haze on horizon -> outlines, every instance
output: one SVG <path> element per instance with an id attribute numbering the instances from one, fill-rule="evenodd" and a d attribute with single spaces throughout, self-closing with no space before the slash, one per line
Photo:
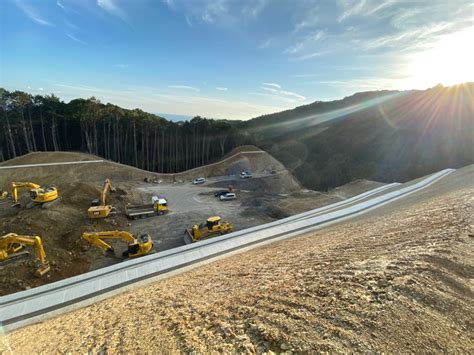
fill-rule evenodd
<path id="1" fill-rule="evenodd" d="M 74 98 L 95 96 L 102 101 L 128 108 L 140 108 L 149 112 L 163 112 L 179 115 L 234 119 L 245 119 L 298 106 L 318 100 L 338 99 L 359 91 L 390 89 L 424 89 L 438 84 L 449 85 L 474 80 L 473 20 L 474 4 L 469 0 L 440 1 L 356 0 L 321 1 L 217 0 L 188 1 L 184 0 L 36 0 L 5 0 L 0 3 L 2 28 L 1 39 L 0 87 L 37 94 L 54 94 L 67 101 Z"/>

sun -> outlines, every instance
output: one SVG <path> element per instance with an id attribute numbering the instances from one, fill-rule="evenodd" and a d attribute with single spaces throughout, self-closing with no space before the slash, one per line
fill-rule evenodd
<path id="1" fill-rule="evenodd" d="M 408 86 L 412 88 L 425 88 L 440 84 L 447 86 L 465 82 L 474 81 L 474 45 L 474 27 L 470 27 L 469 29 L 460 31 L 444 37 L 432 48 L 417 54 L 407 68 Z"/>

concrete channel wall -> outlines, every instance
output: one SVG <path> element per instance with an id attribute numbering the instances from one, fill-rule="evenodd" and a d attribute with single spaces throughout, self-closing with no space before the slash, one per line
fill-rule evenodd
<path id="1" fill-rule="evenodd" d="M 131 260 L 53 283 L 6 296 L 0 297 L 0 325 L 8 331 L 93 303 L 111 296 L 184 270 L 189 267 L 211 261 L 230 253 L 246 250 L 264 244 L 301 234 L 357 216 L 418 191 L 427 187 L 454 171 L 453 169 L 446 169 L 430 176 L 412 185 L 395 190 L 396 184 L 386 185 L 351 198 L 331 205 L 263 225 L 232 233 L 222 237 L 211 239 Z"/>

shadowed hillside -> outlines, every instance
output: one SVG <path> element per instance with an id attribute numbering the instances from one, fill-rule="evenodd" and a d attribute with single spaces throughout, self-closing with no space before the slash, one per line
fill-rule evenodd
<path id="1" fill-rule="evenodd" d="M 326 189 L 344 184 L 355 179 L 362 178 L 385 182 L 404 181 L 448 167 L 457 168 L 474 162 L 474 83 L 445 88 L 440 86 L 424 91 L 392 92 L 373 92 L 357 94 L 343 100 L 330 103 L 317 103 L 293 110 L 255 119 L 246 124 L 254 139 L 260 142 L 260 147 L 268 151 L 287 166 L 305 186 L 316 189 Z"/>

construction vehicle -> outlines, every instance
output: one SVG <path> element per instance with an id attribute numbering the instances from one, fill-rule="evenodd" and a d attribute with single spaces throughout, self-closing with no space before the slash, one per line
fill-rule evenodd
<path id="1" fill-rule="evenodd" d="M 125 231 L 105 231 L 101 232 L 83 232 L 83 238 L 91 244 L 104 250 L 107 256 L 115 256 L 113 247 L 104 241 L 106 239 L 114 239 L 123 240 L 128 243 L 128 249 L 123 254 L 123 256 L 132 258 L 142 256 L 151 253 L 153 250 L 154 245 L 151 237 L 147 234 L 140 234 L 137 238 L 129 232 Z"/>
<path id="2" fill-rule="evenodd" d="M 152 216 L 161 215 L 168 213 L 168 207 L 167 200 L 163 198 L 158 198 L 155 202 L 151 204 L 139 205 L 125 205 L 125 213 L 128 218 L 133 219 L 144 218 Z"/>
<path id="3" fill-rule="evenodd" d="M 38 236 L 28 236 L 18 235 L 14 233 L 8 233 L 0 238 L 0 262 L 24 255 L 29 253 L 23 250 L 27 246 L 34 246 L 37 256 L 39 260 L 40 264 L 39 268 L 36 270 L 35 275 L 40 277 L 50 271 L 50 267 L 49 263 L 46 259 L 46 255 L 43 246 L 41 238 Z"/>
<path id="4" fill-rule="evenodd" d="M 221 217 L 217 216 L 213 216 L 208 218 L 206 222 L 199 225 L 195 224 L 192 228 L 185 231 L 185 235 L 184 240 L 186 244 L 188 244 L 213 237 L 219 235 L 227 234 L 233 231 L 233 225 L 228 222 L 221 222 Z"/>
<path id="5" fill-rule="evenodd" d="M 105 218 L 116 213 L 116 209 L 112 206 L 106 204 L 107 196 L 109 192 L 115 192 L 115 189 L 112 185 L 110 179 L 105 179 L 103 189 L 101 193 L 100 199 L 96 199 L 92 201 L 91 206 L 88 210 L 88 216 L 92 219 Z"/>
<path id="6" fill-rule="evenodd" d="M 30 182 L 12 182 L 11 185 L 13 206 L 19 206 L 20 204 L 18 200 L 18 191 L 21 189 L 30 189 L 29 191 L 30 197 L 33 202 L 37 204 L 41 204 L 45 208 L 51 207 L 61 200 L 57 188 L 52 186 L 42 187 L 36 183 Z"/>

